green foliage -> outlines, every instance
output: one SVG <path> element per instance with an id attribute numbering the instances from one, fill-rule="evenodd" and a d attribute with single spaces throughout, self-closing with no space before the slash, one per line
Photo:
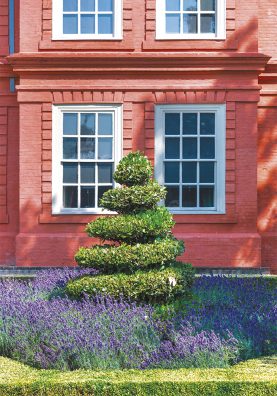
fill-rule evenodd
<path id="1" fill-rule="evenodd" d="M 89 236 L 99 238 L 102 240 L 121 241 L 132 244 L 140 242 L 145 243 L 153 241 L 156 237 L 165 237 L 171 234 L 170 230 L 175 224 L 172 218 L 172 216 L 166 208 L 162 207 L 159 207 L 153 210 L 150 210 L 131 215 L 128 214 L 99 218 L 87 225 L 86 230 Z"/>
<path id="2" fill-rule="evenodd" d="M 150 181 L 147 185 L 141 186 L 135 186 L 111 189 L 104 193 L 100 202 L 100 206 L 106 209 L 111 211 L 115 211 L 119 213 L 136 213 L 149 209 L 154 209 L 159 201 L 165 198 L 166 194 L 166 189 L 162 187 L 155 181 Z"/>
<path id="3" fill-rule="evenodd" d="M 61 372 L 53 370 L 38 370 L 5 358 L 0 358 L 0 396 L 104 396 L 216 396 L 275 396 L 277 392 L 277 372 L 276 357 L 253 360 L 225 369 L 191 369 L 169 370 L 151 370 L 141 371 L 137 370 L 111 371 L 91 371 L 77 370 L 73 372 Z"/>
<path id="4" fill-rule="evenodd" d="M 149 182 L 153 172 L 151 164 L 147 158 L 138 152 L 133 152 L 135 153 L 130 153 L 121 160 L 114 174 L 114 179 L 117 183 L 128 186 L 143 185 Z"/>
<path id="5" fill-rule="evenodd" d="M 161 240 L 156 240 L 152 243 L 146 244 L 141 244 L 129 245 L 124 243 L 119 246 L 106 245 L 102 246 L 97 245 L 92 248 L 81 248 L 76 255 L 75 259 L 81 267 L 92 267 L 99 270 L 102 273 L 108 274 L 121 272 L 128 273 L 132 273 L 138 270 L 147 270 L 153 268 L 161 267 L 169 264 L 175 261 L 176 256 L 180 255 L 184 250 L 183 242 L 177 240 L 173 238 L 166 238 Z"/>
<path id="6" fill-rule="evenodd" d="M 184 295 L 191 286 L 194 273 L 192 269 L 189 271 L 183 264 L 184 270 L 181 268 L 168 268 L 160 271 L 154 270 L 147 272 L 138 271 L 134 274 L 128 275 L 120 273 L 113 275 L 105 275 L 94 277 L 86 276 L 69 282 L 66 286 L 66 291 L 68 295 L 74 298 L 78 298 L 82 297 L 84 293 L 90 296 L 99 294 L 112 296 L 115 298 L 124 297 L 139 302 L 159 303 L 172 300 L 178 296 Z"/>

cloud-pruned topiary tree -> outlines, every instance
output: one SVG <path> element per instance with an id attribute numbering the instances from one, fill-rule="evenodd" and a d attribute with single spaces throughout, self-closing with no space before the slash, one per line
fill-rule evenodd
<path id="1" fill-rule="evenodd" d="M 166 208 L 157 204 L 166 197 L 166 189 L 152 179 L 152 167 L 148 159 L 139 152 L 129 154 L 121 160 L 114 174 L 114 180 L 121 185 L 104 193 L 100 204 L 105 209 L 119 213 L 99 218 L 87 225 L 86 230 L 89 236 L 99 238 L 103 243 L 89 248 L 81 247 L 74 258 L 81 267 L 92 267 L 100 271 L 101 275 L 94 277 L 84 277 L 68 283 L 67 290 L 70 295 L 77 297 L 85 293 L 90 295 L 107 294 L 117 297 L 121 295 L 138 301 L 155 302 L 165 302 L 186 292 L 191 285 L 193 277 L 193 270 L 191 266 L 186 264 L 176 265 L 176 257 L 182 254 L 184 250 L 184 243 L 174 238 L 171 230 L 174 225 L 172 216 Z M 106 241 L 110 241 L 110 244 L 103 244 Z"/>

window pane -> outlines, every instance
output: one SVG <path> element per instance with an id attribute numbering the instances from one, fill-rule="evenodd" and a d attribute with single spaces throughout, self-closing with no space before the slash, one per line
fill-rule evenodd
<path id="1" fill-rule="evenodd" d="M 96 16 L 92 15 L 81 14 L 81 33 L 84 34 L 94 34 L 95 32 L 95 17 Z"/>
<path id="2" fill-rule="evenodd" d="M 213 183 L 214 181 L 214 163 L 212 162 L 201 162 L 200 165 L 200 183 Z"/>
<path id="3" fill-rule="evenodd" d="M 200 115 L 200 134 L 205 135 L 214 135 L 215 133 L 215 114 L 213 113 L 206 113 L 208 114 L 203 113 L 201 114 Z"/>
<path id="4" fill-rule="evenodd" d="M 112 159 L 112 139 L 108 138 L 99 138 L 98 151 L 98 158 L 101 159 Z"/>
<path id="5" fill-rule="evenodd" d="M 95 187 L 81 187 L 81 207 L 84 208 L 91 208 L 95 207 Z"/>
<path id="6" fill-rule="evenodd" d="M 168 207 L 179 207 L 179 186 L 174 187 L 170 186 L 166 186 L 167 190 L 167 194 L 165 202 L 165 205 Z"/>
<path id="7" fill-rule="evenodd" d="M 95 159 L 95 139 L 89 138 L 81 138 L 81 159 Z"/>
<path id="8" fill-rule="evenodd" d="M 195 162 L 185 162 L 181 165 L 183 166 L 182 173 L 182 182 L 185 183 L 196 183 L 197 181 L 197 163 Z"/>
<path id="9" fill-rule="evenodd" d="M 183 113 L 183 133 L 184 135 L 191 134 L 197 134 L 197 113 Z"/>
<path id="10" fill-rule="evenodd" d="M 179 162 L 168 162 L 166 163 L 165 164 L 165 183 L 179 183 L 179 180 L 180 166 Z"/>
<path id="11" fill-rule="evenodd" d="M 180 14 L 166 14 L 166 33 L 180 33 Z"/>
<path id="12" fill-rule="evenodd" d="M 64 186 L 63 189 L 63 207 L 66 208 L 77 208 L 78 206 L 78 187 Z"/>
<path id="13" fill-rule="evenodd" d="M 113 11 L 113 0 L 98 0 L 98 10 L 101 11 Z"/>
<path id="14" fill-rule="evenodd" d="M 63 0 L 63 11 L 66 12 L 74 11 L 78 11 L 78 0 Z"/>
<path id="15" fill-rule="evenodd" d="M 180 139 L 178 138 L 166 138 L 165 141 L 165 158 L 168 159 L 179 159 L 180 157 Z"/>
<path id="16" fill-rule="evenodd" d="M 165 134 L 168 135 L 179 135 L 180 133 L 180 113 L 166 113 L 165 116 Z"/>
<path id="17" fill-rule="evenodd" d="M 101 34 L 113 34 L 113 15 L 109 15 L 102 14 L 104 15 L 99 14 L 98 19 L 98 33 Z"/>
<path id="18" fill-rule="evenodd" d="M 63 141 L 63 158 L 66 159 L 77 159 L 77 138 L 64 138 Z"/>
<path id="19" fill-rule="evenodd" d="M 63 17 L 63 33 L 66 34 L 78 34 L 78 15 L 74 15 L 66 14 Z"/>
<path id="20" fill-rule="evenodd" d="M 215 0 L 201 0 L 201 10 L 204 11 L 215 11 Z"/>
<path id="21" fill-rule="evenodd" d="M 63 182 L 66 183 L 78 183 L 78 164 L 74 163 L 64 163 L 63 166 Z"/>
<path id="22" fill-rule="evenodd" d="M 180 0 L 166 0 L 166 11 L 179 11 L 180 9 Z"/>
<path id="23" fill-rule="evenodd" d="M 113 165 L 111 164 L 99 164 L 98 167 L 98 182 L 101 183 L 112 183 Z"/>
<path id="24" fill-rule="evenodd" d="M 81 183 L 95 183 L 95 165 L 91 163 L 81 163 L 80 168 L 81 166 Z"/>
<path id="25" fill-rule="evenodd" d="M 183 202 L 182 206 L 185 207 L 196 207 L 197 205 L 197 187 L 193 186 L 184 186 L 182 192 L 182 198 Z"/>
<path id="26" fill-rule="evenodd" d="M 184 11 L 197 11 L 197 0 L 183 0 L 183 7 Z"/>
<path id="27" fill-rule="evenodd" d="M 100 201 L 102 197 L 105 192 L 111 189 L 111 186 L 100 186 L 98 189 L 98 206 L 100 206 Z"/>
<path id="28" fill-rule="evenodd" d="M 214 159 L 215 157 L 215 139 L 213 138 L 201 138 L 200 141 L 200 158 L 203 159 Z"/>
<path id="29" fill-rule="evenodd" d="M 191 14 L 184 14 L 183 17 L 183 32 L 186 33 L 197 33 L 197 15 Z"/>
<path id="30" fill-rule="evenodd" d="M 207 186 L 201 186 L 200 189 L 200 207 L 214 207 L 214 188 L 212 185 L 211 187 Z"/>
<path id="31" fill-rule="evenodd" d="M 65 113 L 63 116 L 63 134 L 66 135 L 77 135 L 78 127 L 78 114 L 76 113 Z"/>
<path id="32" fill-rule="evenodd" d="M 81 115 L 81 135 L 94 135 L 95 133 L 95 114 L 90 114 L 84 113 L 82 114 Z"/>
<path id="33" fill-rule="evenodd" d="M 183 138 L 183 159 L 196 159 L 197 157 L 197 139 L 195 138 Z"/>
<path id="34" fill-rule="evenodd" d="M 112 135 L 113 133 L 113 123 L 112 114 L 105 114 L 101 113 L 103 114 L 99 114 L 98 121 L 98 134 L 101 135 Z"/>
<path id="35" fill-rule="evenodd" d="M 215 33 L 215 15 L 201 15 L 201 33 Z"/>
<path id="36" fill-rule="evenodd" d="M 95 0 L 81 0 L 81 11 L 95 11 Z"/>

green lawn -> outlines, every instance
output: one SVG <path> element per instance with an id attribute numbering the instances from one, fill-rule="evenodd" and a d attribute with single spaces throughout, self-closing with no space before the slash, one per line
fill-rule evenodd
<path id="1" fill-rule="evenodd" d="M 79 395 L 110 396 L 131 396 L 135 395 L 142 396 L 221 396 L 225 395 L 238 396 L 277 396 L 277 357 L 267 357 L 260 359 L 250 360 L 227 369 L 191 369 L 169 370 L 152 370 L 142 371 L 136 370 L 114 371 L 87 371 L 81 370 L 70 372 L 63 372 L 52 370 L 38 370 L 0 356 L 0 396 L 75 396 Z"/>

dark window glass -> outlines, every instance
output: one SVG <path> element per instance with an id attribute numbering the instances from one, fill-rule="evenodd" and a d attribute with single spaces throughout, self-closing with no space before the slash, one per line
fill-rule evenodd
<path id="1" fill-rule="evenodd" d="M 179 183 L 179 172 L 180 166 L 178 162 L 166 162 L 165 165 L 165 183 Z"/>
<path id="2" fill-rule="evenodd" d="M 193 14 L 184 14 L 183 17 L 183 32 L 186 33 L 197 33 L 197 15 Z"/>
<path id="3" fill-rule="evenodd" d="M 81 0 L 81 11 L 95 11 L 95 0 Z"/>
<path id="4" fill-rule="evenodd" d="M 182 174 L 183 183 L 196 183 L 197 181 L 197 163 L 195 162 L 183 162 L 182 167 L 183 165 Z"/>
<path id="5" fill-rule="evenodd" d="M 214 135 L 215 133 L 215 114 L 213 113 L 204 113 L 200 114 L 200 134 L 203 135 Z"/>
<path id="6" fill-rule="evenodd" d="M 167 14 L 166 17 L 166 33 L 172 34 L 176 33 L 180 33 L 180 14 Z"/>
<path id="7" fill-rule="evenodd" d="M 113 32 L 113 15 L 111 14 L 99 14 L 98 17 L 98 33 L 101 34 L 112 34 Z"/>
<path id="8" fill-rule="evenodd" d="M 111 186 L 99 186 L 98 189 L 98 206 L 102 206 L 100 205 L 100 201 L 102 197 L 105 192 L 111 189 Z"/>
<path id="9" fill-rule="evenodd" d="M 165 205 L 168 207 L 179 207 L 179 186 L 166 186 L 167 190 L 167 194 L 165 202 Z"/>
<path id="10" fill-rule="evenodd" d="M 200 207 L 214 207 L 214 187 L 212 186 L 201 186 L 200 189 Z"/>
<path id="11" fill-rule="evenodd" d="M 64 186 L 63 189 L 63 204 L 64 208 L 77 208 L 78 206 L 78 187 L 66 186 Z"/>
<path id="12" fill-rule="evenodd" d="M 91 208 L 95 207 L 95 187 L 81 187 L 81 208 Z"/>
<path id="13" fill-rule="evenodd" d="M 200 158 L 203 159 L 214 159 L 215 157 L 215 139 L 213 138 L 201 138 L 200 141 Z"/>
<path id="14" fill-rule="evenodd" d="M 74 15 L 68 14 L 64 14 L 63 19 L 63 33 L 66 34 L 78 34 L 78 15 L 72 14 Z"/>
<path id="15" fill-rule="evenodd" d="M 78 183 L 78 165 L 75 163 L 64 163 L 63 166 L 63 182 L 66 183 Z"/>
<path id="16" fill-rule="evenodd" d="M 63 141 L 63 158 L 66 159 L 77 159 L 77 138 L 64 138 Z"/>
<path id="17" fill-rule="evenodd" d="M 212 162 L 201 162 L 200 165 L 200 183 L 213 183 L 214 181 L 214 163 Z"/>
<path id="18" fill-rule="evenodd" d="M 197 113 L 183 113 L 183 135 L 188 135 L 197 134 Z"/>
<path id="19" fill-rule="evenodd" d="M 113 0 L 98 0 L 98 10 L 101 11 L 113 11 Z"/>
<path id="20" fill-rule="evenodd" d="M 215 33 L 215 15 L 210 15 L 206 14 L 208 15 L 201 15 L 201 33 Z"/>
<path id="21" fill-rule="evenodd" d="M 196 207 L 197 205 L 197 187 L 195 186 L 183 186 L 182 196 L 183 202 L 182 206 L 185 207 Z"/>
<path id="22" fill-rule="evenodd" d="M 91 163 L 81 163 L 81 183 L 95 183 L 95 165 Z"/>
<path id="23" fill-rule="evenodd" d="M 98 143 L 98 158 L 101 159 L 112 159 L 112 139 L 108 138 L 99 138 Z"/>
<path id="24" fill-rule="evenodd" d="M 99 164 L 98 167 L 98 182 L 101 183 L 112 183 L 113 165 L 111 164 Z"/>
<path id="25" fill-rule="evenodd" d="M 201 0 L 201 11 L 215 11 L 215 0 Z"/>
<path id="26" fill-rule="evenodd" d="M 98 119 L 98 134 L 101 135 L 112 135 L 113 133 L 113 123 L 112 114 L 105 114 L 101 113 L 103 114 L 99 114 Z"/>
<path id="27" fill-rule="evenodd" d="M 81 33 L 84 34 L 95 34 L 95 16 L 93 15 L 81 14 Z"/>
<path id="28" fill-rule="evenodd" d="M 180 9 L 180 0 L 166 0 L 166 11 L 179 11 Z"/>
<path id="29" fill-rule="evenodd" d="M 84 113 L 82 114 L 81 115 L 81 134 L 84 135 L 95 135 L 95 114 L 92 114 Z"/>
<path id="30" fill-rule="evenodd" d="M 95 139 L 89 138 L 81 138 L 81 159 L 95 159 Z"/>
<path id="31" fill-rule="evenodd" d="M 78 0 L 63 0 L 63 11 L 66 12 L 78 11 Z"/>
<path id="32" fill-rule="evenodd" d="M 165 158 L 168 159 L 179 159 L 180 157 L 180 139 L 178 138 L 166 138 L 165 141 Z"/>
<path id="33" fill-rule="evenodd" d="M 66 135 L 77 135 L 78 127 L 78 114 L 76 113 L 64 113 L 63 118 L 63 134 Z"/>
<path id="34" fill-rule="evenodd" d="M 195 138 L 183 138 L 183 159 L 196 159 L 197 157 L 197 139 Z"/>
<path id="35" fill-rule="evenodd" d="M 180 133 L 180 114 L 178 113 L 166 113 L 165 116 L 165 134 L 168 135 L 179 135 Z"/>
<path id="36" fill-rule="evenodd" d="M 197 0 L 184 0 L 183 3 L 183 7 L 184 11 L 197 11 Z"/>

